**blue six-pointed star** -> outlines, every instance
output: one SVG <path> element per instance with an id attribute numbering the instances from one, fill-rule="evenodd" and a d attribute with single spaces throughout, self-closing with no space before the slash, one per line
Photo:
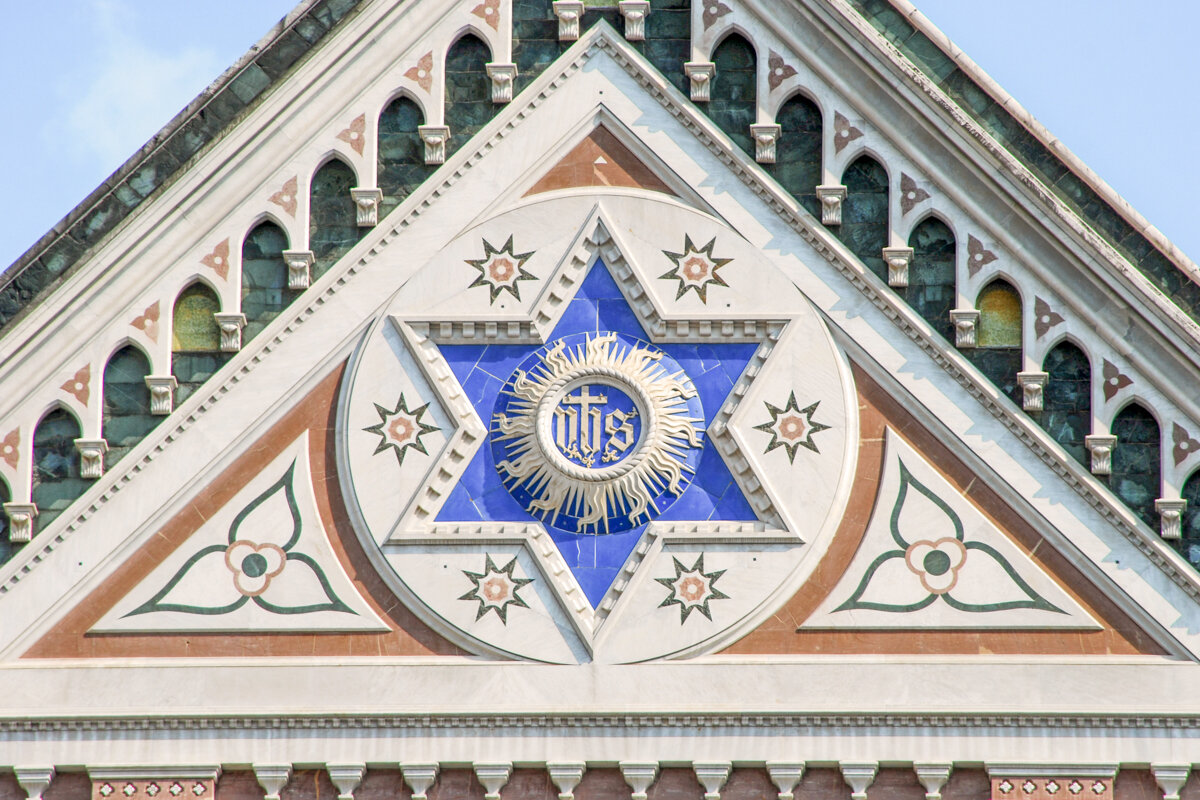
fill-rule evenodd
<path id="1" fill-rule="evenodd" d="M 599 603 L 644 531 L 648 518 L 666 521 L 753 521 L 757 518 L 704 429 L 719 410 L 756 350 L 757 344 L 647 344 L 647 349 L 661 352 L 672 371 L 681 368 L 698 395 L 687 404 L 698 434 L 695 450 L 680 458 L 684 471 L 677 496 L 665 487 L 658 487 L 649 513 L 630 528 L 629 519 L 617 520 L 610 505 L 611 525 L 581 525 L 579 513 L 530 513 L 527 509 L 530 483 L 517 481 L 500 467 L 507 453 L 495 419 L 511 406 L 511 382 L 517 369 L 527 369 L 534 355 L 550 348 L 560 339 L 576 342 L 605 333 L 617 334 L 617 347 L 650 341 L 603 262 L 595 262 L 545 345 L 442 345 L 440 349 L 490 434 L 441 508 L 438 521 L 537 521 L 544 525 L 593 606 Z M 582 465 L 592 456 L 598 469 L 623 459 L 621 428 L 615 426 L 606 434 L 596 436 L 594 451 L 576 448 L 560 452 L 569 462 Z M 590 398 L 586 385 L 568 394 L 575 407 L 564 411 L 588 413 Z M 605 391 L 610 399 L 606 412 L 621 411 L 616 420 L 631 416 L 619 392 Z M 577 442 L 587 442 L 586 423 L 582 436 L 564 420 L 556 431 L 571 431 Z M 632 417 L 626 424 L 627 430 L 640 431 L 640 423 Z"/>

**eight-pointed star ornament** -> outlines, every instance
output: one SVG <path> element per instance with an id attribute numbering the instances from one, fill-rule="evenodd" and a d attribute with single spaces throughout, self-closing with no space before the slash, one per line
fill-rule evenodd
<path id="1" fill-rule="evenodd" d="M 427 451 L 420 437 L 426 434 L 438 431 L 438 427 L 423 422 L 422 418 L 428 408 L 428 403 L 412 410 L 408 409 L 404 395 L 401 393 L 395 409 L 390 411 L 376 403 L 375 408 L 382 421 L 362 430 L 379 434 L 381 439 L 376 449 L 375 455 L 390 448 L 394 450 L 399 464 L 403 466 L 405 453 L 410 448 L 427 455 Z"/>
<path id="2" fill-rule="evenodd" d="M 681 624 L 685 623 L 693 611 L 698 611 L 711 621 L 712 617 L 709 606 L 709 601 L 730 598 L 715 587 L 715 583 L 726 571 L 722 570 L 705 573 L 704 555 L 700 554 L 691 568 L 685 568 L 678 558 L 672 557 L 675 571 L 674 577 L 656 578 L 656 581 L 669 589 L 670 593 L 659 606 L 679 605 L 681 613 Z"/>
<path id="3" fill-rule="evenodd" d="M 812 419 L 820 402 L 816 402 L 799 410 L 794 391 L 789 394 L 788 403 L 781 409 L 769 403 L 764 403 L 771 417 L 771 421 L 755 426 L 755 430 L 771 433 L 772 439 L 763 453 L 768 453 L 779 447 L 785 447 L 790 464 L 794 462 L 798 447 L 803 447 L 816 453 L 820 452 L 812 437 L 814 433 L 830 429 L 829 427 Z"/>
<path id="4" fill-rule="evenodd" d="M 707 288 L 710 284 L 724 287 L 728 286 L 718 273 L 719 269 L 732 261 L 732 258 L 716 258 L 713 254 L 715 243 L 715 237 L 702 248 L 697 249 L 689 236 L 685 234 L 684 250 L 681 254 L 664 250 L 663 254 L 675 264 L 674 268 L 660 276 L 660 279 L 677 280 L 679 283 L 675 300 L 681 299 L 688 290 L 693 290 L 702 302 L 707 303 Z"/>
<path id="5" fill-rule="evenodd" d="M 514 557 L 502 568 L 498 568 L 490 555 L 485 555 L 485 572 L 479 573 L 463 570 L 463 574 L 473 581 L 474 586 L 458 599 L 463 600 L 474 600 L 479 602 L 476 620 L 480 619 L 489 611 L 494 611 L 503 624 L 507 625 L 507 611 L 510 606 L 528 608 L 527 603 L 517 594 L 520 588 L 533 582 L 533 578 L 518 578 L 513 575 L 518 560 Z"/>
<path id="6" fill-rule="evenodd" d="M 510 235 L 502 247 L 498 250 L 484 238 L 483 242 L 485 253 L 482 259 L 467 259 L 466 263 L 479 270 L 480 274 L 468 288 L 483 286 L 488 287 L 490 294 L 489 303 L 494 303 L 502 291 L 507 291 L 520 302 L 519 288 L 517 282 L 523 280 L 537 280 L 535 276 L 523 269 L 523 264 L 534 255 L 534 251 L 514 255 L 514 237 Z"/>

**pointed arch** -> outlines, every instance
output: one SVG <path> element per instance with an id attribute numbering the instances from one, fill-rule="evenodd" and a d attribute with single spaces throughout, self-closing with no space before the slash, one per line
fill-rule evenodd
<path id="1" fill-rule="evenodd" d="M 214 314 L 221 310 L 219 297 L 206 282 L 197 280 L 185 287 L 178 295 L 172 309 L 172 351 L 171 370 L 178 383 L 174 399 L 175 405 L 180 404 L 227 361 L 229 356 L 220 350 L 221 336 Z"/>
<path id="2" fill-rule="evenodd" d="M 1200 467 L 1186 479 L 1181 491 L 1181 498 L 1188 502 L 1181 521 L 1181 538 L 1171 543 L 1176 550 L 1195 567 L 1200 568 Z"/>
<path id="3" fill-rule="evenodd" d="M 241 253 L 241 309 L 246 317 L 246 324 L 243 330 L 243 343 L 248 342 L 264 329 L 272 320 L 298 296 L 300 292 L 288 289 L 288 270 L 282 254 L 290 247 L 287 234 L 280 226 L 270 221 L 263 221 L 250 230 L 243 241 Z"/>
<path id="4" fill-rule="evenodd" d="M 768 172 L 804 207 L 816 217 L 820 217 L 820 205 L 815 189 L 822 181 L 823 157 L 823 122 L 822 113 L 817 103 L 803 92 L 795 91 L 776 113 L 776 122 L 782 129 L 776 147 L 776 163 L 765 166 Z"/>
<path id="5" fill-rule="evenodd" d="M 1118 438 L 1112 456 L 1112 472 L 1109 480 L 1111 489 L 1126 505 L 1153 529 L 1158 530 L 1159 522 L 1154 502 L 1161 494 L 1161 431 L 1158 420 L 1148 408 L 1137 401 L 1130 401 L 1114 418 L 1109 431 Z"/>
<path id="6" fill-rule="evenodd" d="M 986 285 L 979 293 L 976 305 L 980 315 L 976 331 L 976 347 L 967 352 L 970 359 L 998 388 L 1018 405 L 1022 404 L 1022 391 L 1017 382 L 1017 374 L 1022 368 L 1022 303 L 1020 295 L 1011 283 L 1002 278 L 997 278 Z"/>
<path id="7" fill-rule="evenodd" d="M 420 104 L 404 92 L 398 94 L 385 106 L 378 119 L 378 130 L 377 183 L 383 194 L 381 216 L 385 215 L 397 206 L 431 174 L 436 166 L 424 164 L 424 145 L 418 129 L 425 123 L 425 115 Z"/>
<path id="8" fill-rule="evenodd" d="M 713 121 L 740 147 L 747 153 L 754 154 L 754 144 L 749 127 L 756 121 L 757 109 L 757 53 L 751 41 L 739 31 L 731 31 L 723 37 L 713 50 L 711 59 L 716 68 L 712 82 L 710 100 L 705 106 L 705 110 Z"/>
<path id="9" fill-rule="evenodd" d="M 313 176 L 310 188 L 310 211 L 309 244 L 315 260 L 311 270 L 311 279 L 315 281 L 357 243 L 365 230 L 357 226 L 357 214 L 351 190 L 357 185 L 357 177 L 353 169 L 339 157 L 333 155 L 317 169 Z"/>
<path id="10" fill-rule="evenodd" d="M 948 341 L 954 341 L 954 328 L 949 312 L 954 308 L 956 297 L 956 238 L 949 224 L 936 215 L 930 214 L 914 227 L 907 242 L 914 251 L 909 268 L 909 285 L 904 291 L 904 297 L 911 307 Z"/>
<path id="11" fill-rule="evenodd" d="M 466 32 L 455 41 L 446 52 L 444 73 L 445 89 L 445 121 L 450 130 L 450 138 L 447 144 L 447 156 L 456 151 L 489 122 L 497 109 L 491 98 L 491 80 L 486 71 L 486 65 L 491 61 L 491 52 L 484 39 L 472 32 Z"/>
<path id="12" fill-rule="evenodd" d="M 82 436 L 79 420 L 65 406 L 57 405 L 42 416 L 34 430 L 33 449 L 32 500 L 38 507 L 37 527 L 42 530 L 51 523 L 76 499 L 86 491 L 91 483 L 81 477 L 81 459 L 74 441 Z"/>
<path id="13" fill-rule="evenodd" d="M 838 237 L 863 263 L 872 272 L 886 282 L 887 268 L 881 252 L 889 243 L 889 176 L 881 162 L 864 153 L 847 166 L 842 175 L 841 182 L 848 191 L 842 207 L 842 223 L 837 230 Z"/>
<path id="14" fill-rule="evenodd" d="M 1089 459 L 1085 439 L 1091 429 L 1092 406 L 1091 399 L 1091 362 L 1084 349 L 1072 340 L 1064 338 L 1047 353 L 1042 362 L 1042 371 L 1047 373 L 1047 382 L 1043 389 L 1043 408 L 1039 421 L 1043 428 L 1078 461 L 1086 465 Z"/>
<path id="15" fill-rule="evenodd" d="M 163 417 L 152 415 L 150 391 L 144 379 L 151 373 L 150 361 L 141 349 L 132 344 L 127 344 L 111 355 L 106 363 L 103 376 L 102 436 L 109 446 L 105 464 L 114 464 L 156 427 Z"/>

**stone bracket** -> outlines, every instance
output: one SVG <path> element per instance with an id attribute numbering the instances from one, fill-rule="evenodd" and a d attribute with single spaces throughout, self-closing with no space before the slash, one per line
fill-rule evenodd
<path id="1" fill-rule="evenodd" d="M 332 782 L 339 792 L 339 800 L 353 800 L 353 795 L 363 778 L 366 768 L 364 763 L 343 764 L 327 764 L 326 768 Z"/>
<path id="2" fill-rule="evenodd" d="M 1085 444 L 1091 455 L 1091 471 L 1096 475 L 1110 475 L 1112 451 L 1116 446 L 1118 438 L 1114 435 L 1104 435 L 1096 434 L 1085 436 Z"/>
<path id="3" fill-rule="evenodd" d="M 851 800 L 867 800 L 867 790 L 876 777 L 878 770 L 878 762 L 860 762 L 856 763 L 842 763 L 840 766 L 844 781 L 851 789 Z"/>
<path id="4" fill-rule="evenodd" d="M 651 9 L 649 0 L 621 0 L 618 4 L 619 11 L 624 19 L 624 34 L 627 41 L 643 41 L 645 37 L 645 19 L 650 13 Z"/>
<path id="5" fill-rule="evenodd" d="M 27 792 L 28 800 L 41 800 L 43 794 L 49 786 L 55 775 L 55 767 L 47 766 L 18 766 L 13 769 L 19 786 Z M 5 504 L 6 509 L 11 504 Z"/>
<path id="6" fill-rule="evenodd" d="M 1160 514 L 1160 537 L 1167 540 L 1179 540 L 1182 536 L 1181 522 L 1183 514 L 1187 507 L 1188 501 L 1184 499 L 1157 498 L 1155 502 L 1155 510 Z"/>
<path id="7" fill-rule="evenodd" d="M 422 125 L 418 127 L 418 132 L 424 144 L 424 160 L 427 165 L 439 164 L 444 163 L 446 156 L 446 146 L 451 134 L 449 127 L 442 125 Z"/>
<path id="8" fill-rule="evenodd" d="M 711 88 L 712 80 L 715 76 L 715 64 L 711 62 L 688 62 L 683 65 L 689 81 L 691 102 L 709 102 L 711 95 Z"/>
<path id="9" fill-rule="evenodd" d="M 1163 800 L 1179 800 L 1180 791 L 1187 781 L 1190 773 L 1190 764 L 1151 764 L 1151 770 L 1163 794 Z"/>
<path id="10" fill-rule="evenodd" d="M 554 0 L 552 7 L 559 24 L 558 31 L 558 41 L 573 41 L 579 38 L 581 31 L 581 22 L 584 11 L 584 5 L 582 0 Z"/>
<path id="11" fill-rule="evenodd" d="M 842 224 L 842 208 L 843 202 L 847 195 L 847 188 L 842 185 L 820 185 L 815 188 L 816 194 L 821 203 L 821 210 L 822 214 L 821 223 L 827 226 L 838 226 Z"/>
<path id="12" fill-rule="evenodd" d="M 705 788 L 704 800 L 720 800 L 720 791 L 729 777 L 731 766 L 731 762 L 693 762 L 693 770 L 699 783 Z"/>
<path id="13" fill-rule="evenodd" d="M 977 340 L 976 333 L 980 316 L 980 312 L 976 309 L 954 309 L 949 312 L 955 333 L 955 346 L 961 349 L 975 348 Z"/>
<path id="14" fill-rule="evenodd" d="M 98 479 L 104 474 L 104 456 L 108 450 L 108 446 L 106 440 L 102 438 L 96 439 L 87 439 L 82 438 L 74 440 L 74 444 L 80 455 L 81 471 L 81 477 L 85 479 Z"/>
<path id="15" fill-rule="evenodd" d="M 510 102 L 513 98 L 515 81 L 517 74 L 517 68 L 515 64 L 509 63 L 488 63 L 485 70 L 491 81 L 491 96 L 493 104 L 502 104 Z"/>
<path id="16" fill-rule="evenodd" d="M 473 766 L 476 776 L 485 789 L 484 800 L 500 800 L 502 787 L 510 780 L 513 768 L 511 762 L 490 762 L 488 763 L 475 763 Z"/>
<path id="17" fill-rule="evenodd" d="M 586 769 L 585 762 L 551 762 L 546 765 L 551 780 L 559 790 L 558 800 L 574 800 L 574 790 L 581 781 Z"/>
<path id="18" fill-rule="evenodd" d="M 412 800 L 427 800 L 427 792 L 436 780 L 439 772 L 439 765 L 435 763 L 402 763 L 400 766 L 404 780 L 412 791 Z"/>
<path id="19" fill-rule="evenodd" d="M 948 781 L 953 768 L 950 763 L 915 763 L 914 769 L 920 782 L 925 789 L 926 800 L 941 800 L 941 790 Z"/>
<path id="20" fill-rule="evenodd" d="M 758 163 L 775 164 L 777 156 L 777 144 L 781 134 L 781 125 L 774 123 L 767 124 L 751 124 L 750 131 L 755 143 L 755 158 Z"/>
<path id="21" fill-rule="evenodd" d="M 311 282 L 311 268 L 315 261 L 315 256 L 312 251 L 304 250 L 286 250 L 281 253 L 288 270 L 288 289 L 293 290 L 302 290 L 308 288 Z"/>
<path id="22" fill-rule="evenodd" d="M 1022 399 L 1023 409 L 1028 412 L 1036 412 L 1044 410 L 1044 387 L 1049 378 L 1048 373 L 1039 371 L 1024 371 L 1017 374 L 1018 385 L 1022 388 Z"/>
<path id="23" fill-rule="evenodd" d="M 888 285 L 895 288 L 906 288 L 909 284 L 909 269 L 914 253 L 914 249 L 910 247 L 886 247 L 881 250 L 883 258 L 888 268 Z"/>
<path id="24" fill-rule="evenodd" d="M 382 189 L 376 188 L 364 188 L 356 187 L 351 189 L 351 193 L 356 209 L 356 221 L 358 227 L 372 227 L 378 224 L 379 212 L 383 197 Z"/>
<path id="25" fill-rule="evenodd" d="M 265 792 L 264 800 L 280 800 L 280 792 L 290 779 L 292 771 L 292 764 L 252 764 L 256 779 Z"/>
<path id="26" fill-rule="evenodd" d="M 173 394 L 178 385 L 177 379 L 172 375 L 164 376 L 146 376 L 144 380 L 146 385 L 150 391 L 151 407 L 151 415 L 169 415 L 173 410 Z"/>
<path id="27" fill-rule="evenodd" d="M 239 312 L 226 313 L 216 312 L 214 317 L 220 329 L 221 335 L 221 352 L 236 352 L 240 350 L 242 345 L 242 331 L 246 323 L 246 316 Z"/>
<path id="28" fill-rule="evenodd" d="M 769 777 L 778 790 L 778 800 L 794 800 L 794 791 L 803 776 L 805 768 L 804 762 L 767 762 L 766 767 Z"/>
<path id="29" fill-rule="evenodd" d="M 625 780 L 632 790 L 631 800 L 647 800 L 647 790 L 654 782 L 657 776 L 659 767 L 658 762 L 620 762 L 619 767 Z"/>
<path id="30" fill-rule="evenodd" d="M 10 502 L 3 504 L 4 511 L 8 519 L 9 525 L 9 541 L 14 544 L 23 544 L 31 541 L 33 532 L 33 520 L 38 516 L 38 509 L 35 503 L 27 503 Z"/>

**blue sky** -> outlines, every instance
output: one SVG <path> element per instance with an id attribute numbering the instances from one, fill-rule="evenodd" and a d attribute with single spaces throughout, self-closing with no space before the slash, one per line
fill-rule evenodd
<path id="1" fill-rule="evenodd" d="M 13 5 L 0 32 L 0 104 L 7 122 L 2 128 L 5 192 L 0 194 L 0 266 L 15 260 L 291 9 L 294 0 L 52 0 Z M 1186 147 L 1200 132 L 1200 51 L 1191 39 L 1200 27 L 1200 4 L 1191 0 L 1150 0 L 1135 7 L 1126 0 L 916 0 L 917 6 L 1042 123 L 1194 259 L 1200 253 L 1200 163 Z"/>

